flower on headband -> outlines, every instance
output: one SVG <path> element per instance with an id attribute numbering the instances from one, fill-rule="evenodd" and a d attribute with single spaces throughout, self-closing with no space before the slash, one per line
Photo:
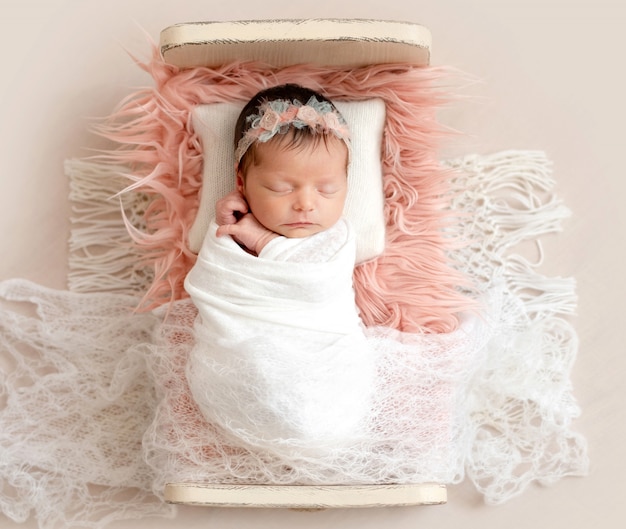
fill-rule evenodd
<path id="1" fill-rule="evenodd" d="M 297 110 L 296 119 L 300 120 L 306 125 L 312 128 L 315 128 L 315 126 L 319 120 L 319 113 L 312 107 L 307 104 L 307 105 L 301 107 Z"/>
<path id="2" fill-rule="evenodd" d="M 328 113 L 323 116 L 324 123 L 326 128 L 331 130 L 335 130 L 339 131 L 344 127 L 340 122 L 338 116 L 334 113 Z"/>
<path id="3" fill-rule="evenodd" d="M 261 118 L 259 122 L 259 127 L 268 131 L 273 131 L 277 127 L 281 120 L 280 115 L 276 112 L 270 109 L 269 108 Z"/>

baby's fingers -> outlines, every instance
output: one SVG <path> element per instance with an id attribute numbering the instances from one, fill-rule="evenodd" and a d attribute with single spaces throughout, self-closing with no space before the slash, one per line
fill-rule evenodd
<path id="1" fill-rule="evenodd" d="M 233 235 L 233 228 L 235 227 L 235 223 L 230 223 L 232 224 L 224 224 L 219 226 L 216 231 L 216 236 L 220 237 L 223 236 L 229 235 Z"/>
<path id="2" fill-rule="evenodd" d="M 249 209 L 246 201 L 238 194 L 231 193 L 217 202 L 216 207 L 216 219 L 218 224 L 236 224 L 240 218 L 247 213 Z"/>

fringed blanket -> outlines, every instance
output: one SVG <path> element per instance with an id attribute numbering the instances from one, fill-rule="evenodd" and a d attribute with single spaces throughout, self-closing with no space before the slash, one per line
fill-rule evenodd
<path id="1" fill-rule="evenodd" d="M 193 323 L 198 313 L 190 300 L 180 300 L 151 313 L 132 313 L 141 296 L 115 293 L 115 286 L 132 281 L 139 293 L 148 280 L 130 249 L 125 262 L 116 261 L 120 245 L 129 240 L 118 218 L 117 231 L 104 222 L 112 242 L 88 235 L 95 216 L 114 217 L 118 205 L 103 201 L 117 189 L 102 194 L 104 200 L 77 191 L 112 168 L 74 161 L 67 165 L 77 203 L 72 268 L 76 282 L 87 274 L 90 241 L 97 241 L 100 251 L 94 259 L 101 271 L 111 262 L 111 273 L 98 276 L 112 292 L 104 293 L 59 292 L 18 280 L 0 283 L 0 335 L 0 510 L 16 522 L 36 515 L 41 527 L 104 526 L 110 521 L 154 514 L 171 515 L 174 510 L 159 499 L 165 483 L 173 481 L 260 482 L 278 475 L 283 482 L 338 479 L 345 465 L 316 466 L 317 475 L 285 474 L 284 461 L 268 453 L 235 446 L 199 412 L 186 383 L 186 360 L 194 346 Z M 454 249 L 449 256 L 464 274 L 471 278 L 483 296 L 489 332 L 482 335 L 487 343 L 476 356 L 460 337 L 477 336 L 471 321 L 461 323 L 458 330 L 440 337 L 458 344 L 445 355 L 428 348 L 429 336 L 372 328 L 368 342 L 403 344 L 404 357 L 395 348 L 388 387 L 404 387 L 402 394 L 387 395 L 384 417 L 423 417 L 425 390 L 437 387 L 440 405 L 423 423 L 403 424 L 411 429 L 422 424 L 434 450 L 422 451 L 391 438 L 398 460 L 404 461 L 402 480 L 438 479 L 451 484 L 469 478 L 489 503 L 500 503 L 520 493 L 532 482 L 552 483 L 566 475 L 584 475 L 588 466 L 585 439 L 571 427 L 579 412 L 568 377 L 577 352 L 576 333 L 567 319 L 576 307 L 573 279 L 546 277 L 517 251 L 519 244 L 558 230 L 568 211 L 551 192 L 550 163 L 541 152 L 507 152 L 489 156 L 471 156 L 445 163 L 459 171 L 452 183 L 451 209 L 471 221 L 457 224 L 469 244 Z M 427 375 L 409 392 L 412 375 L 419 371 Z M 126 204 L 128 214 L 143 207 L 143 200 Z M 440 380 L 450 366 L 448 387 Z M 81 251 L 78 234 L 82 233 L 86 248 Z M 367 480 L 370 475 L 351 476 L 351 480 Z M 36 313 L 21 308 L 34 305 Z M 387 431 L 403 425 L 391 423 Z"/>

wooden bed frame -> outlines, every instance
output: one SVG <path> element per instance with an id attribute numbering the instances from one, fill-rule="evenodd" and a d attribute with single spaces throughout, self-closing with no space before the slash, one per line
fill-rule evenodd
<path id="1" fill-rule="evenodd" d="M 325 66 L 357 67 L 374 64 L 401 63 L 425 67 L 430 63 L 431 34 L 425 27 L 414 23 L 370 20 L 314 19 L 310 20 L 282 20 L 184 23 L 171 26 L 162 31 L 160 37 L 160 51 L 165 62 L 183 68 L 220 65 L 235 61 L 259 61 L 274 67 L 283 67 L 295 64 L 311 64 Z M 383 485 L 291 486 L 225 485 L 206 483 L 171 483 L 165 486 L 164 497 L 170 503 L 219 507 L 263 507 L 311 510 L 315 509 L 434 505 L 447 503 L 446 485 L 433 483 Z"/>

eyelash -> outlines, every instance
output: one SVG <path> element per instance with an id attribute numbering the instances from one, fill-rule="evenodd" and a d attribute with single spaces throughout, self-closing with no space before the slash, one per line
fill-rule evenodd
<path id="1" fill-rule="evenodd" d="M 268 187 L 268 191 L 269 190 L 274 193 L 283 194 L 287 194 L 292 192 L 294 188 L 284 189 L 280 189 Z M 336 194 L 337 190 L 333 189 L 329 189 L 319 188 L 317 190 L 320 194 L 325 195 L 329 195 Z"/>

